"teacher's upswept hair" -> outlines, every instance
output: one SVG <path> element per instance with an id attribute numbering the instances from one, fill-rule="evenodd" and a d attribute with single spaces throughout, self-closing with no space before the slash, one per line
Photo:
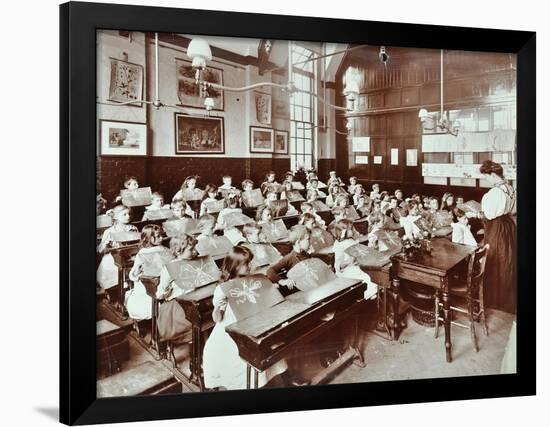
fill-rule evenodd
<path id="1" fill-rule="evenodd" d="M 494 173 L 500 177 L 503 178 L 503 170 L 502 166 L 498 163 L 494 162 L 490 160 L 485 160 L 482 164 L 480 168 L 480 173 L 489 175 L 492 173 Z"/>

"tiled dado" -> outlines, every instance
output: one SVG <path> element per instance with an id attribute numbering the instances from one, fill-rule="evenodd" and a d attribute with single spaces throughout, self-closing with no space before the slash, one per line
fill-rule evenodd
<path id="1" fill-rule="evenodd" d="M 126 176 L 133 176 L 137 177 L 141 185 L 149 186 L 155 191 L 160 191 L 168 201 L 177 191 L 186 177 L 192 175 L 198 175 L 200 188 L 209 183 L 220 185 L 223 175 L 227 174 L 232 176 L 235 185 L 239 185 L 242 180 L 249 178 L 258 184 L 263 181 L 267 172 L 271 170 L 275 171 L 278 177 L 282 177 L 289 169 L 291 161 L 287 158 L 241 158 L 219 157 L 155 157 L 143 158 L 121 157 L 98 157 L 98 176 L 97 185 L 98 189 L 109 202 L 117 196 Z"/>

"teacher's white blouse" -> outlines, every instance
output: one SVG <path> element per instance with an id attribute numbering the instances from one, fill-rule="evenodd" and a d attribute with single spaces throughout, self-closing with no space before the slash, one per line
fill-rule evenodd
<path id="1" fill-rule="evenodd" d="M 481 203 L 482 210 L 486 218 L 490 220 L 511 213 L 515 213 L 515 203 L 516 201 L 514 188 L 507 183 L 501 183 L 489 190 L 483 197 Z"/>

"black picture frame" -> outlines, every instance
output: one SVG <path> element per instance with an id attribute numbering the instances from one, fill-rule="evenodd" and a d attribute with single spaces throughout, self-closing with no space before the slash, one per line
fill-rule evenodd
<path id="1" fill-rule="evenodd" d="M 274 152 L 274 129 L 269 127 L 255 126 L 249 126 L 249 147 L 250 153 L 259 153 L 270 154 Z M 261 132 L 266 132 L 271 134 L 271 139 L 270 144 L 272 145 L 268 149 L 258 148 L 254 143 L 254 134 L 256 131 Z"/>
<path id="2" fill-rule="evenodd" d="M 175 112 L 174 115 L 174 127 L 175 149 L 175 155 L 191 155 L 195 154 L 208 155 L 225 154 L 225 135 L 224 116 L 203 116 L 193 115 Z M 219 150 L 184 150 L 180 149 L 179 130 L 179 118 L 197 122 L 195 128 L 200 128 L 202 123 L 203 128 L 205 122 L 219 122 L 219 127 L 221 139 L 220 141 L 221 147 Z"/>
<path id="3" fill-rule="evenodd" d="M 532 395 L 536 393 L 536 360 L 535 255 L 536 215 L 535 211 L 536 65 L 536 34 L 532 32 L 363 21 L 123 5 L 71 2 L 60 5 L 60 321 L 60 419 L 62 423 L 74 425 L 301 410 Z M 95 248 L 96 229 L 94 208 L 96 185 L 96 29 L 109 29 L 204 34 L 206 27 L 210 35 L 358 43 L 392 46 L 517 53 L 517 128 L 518 186 L 518 283 L 517 331 L 521 343 L 517 349 L 517 374 L 478 376 L 262 390 L 101 399 L 96 399 Z"/>
<path id="4" fill-rule="evenodd" d="M 99 154 L 104 157 L 108 156 L 111 157 L 127 156 L 138 157 L 147 157 L 148 153 L 148 140 L 147 142 L 148 130 L 146 123 L 126 121 L 99 119 Z M 145 140 L 144 142 L 143 153 L 136 154 L 111 152 L 105 151 L 104 143 L 104 139 L 106 135 L 104 133 L 103 125 L 108 123 L 119 124 L 121 126 L 128 125 L 131 127 L 143 127 L 142 133 L 143 131 Z M 110 148 L 110 150 L 115 150 L 117 149 Z"/>
<path id="5" fill-rule="evenodd" d="M 286 130 L 281 130 L 275 129 L 274 132 L 274 153 L 277 154 L 284 154 L 288 155 L 289 153 L 289 132 Z M 277 150 L 277 138 L 278 134 L 285 135 L 285 150 Z"/>

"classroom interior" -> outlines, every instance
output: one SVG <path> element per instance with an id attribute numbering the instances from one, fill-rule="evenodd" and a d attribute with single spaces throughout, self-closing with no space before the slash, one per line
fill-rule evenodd
<path id="1" fill-rule="evenodd" d="M 478 170 L 487 159 L 502 165 L 505 179 L 516 188 L 516 57 L 510 54 L 319 42 L 272 40 L 110 30 L 97 30 L 97 298 L 97 397 L 182 393 L 241 388 L 286 387 L 509 373 L 515 359 L 515 313 L 483 305 L 483 287 L 491 286 L 473 266 L 485 254 L 483 221 L 469 220 L 475 244 L 455 243 L 456 208 L 475 211 L 492 185 Z M 253 256 L 249 275 L 262 278 L 257 304 L 222 283 L 229 253 L 244 245 Z M 315 284 L 300 276 L 288 287 L 272 276 L 277 261 L 288 258 L 307 236 L 308 250 L 298 258 L 314 267 Z M 172 252 L 174 239 L 195 245 L 195 256 L 206 259 L 217 280 L 204 279 L 204 271 L 184 278 L 170 264 L 197 266 Z M 338 249 L 344 221 L 360 252 L 343 251 L 359 273 L 344 275 Z M 156 235 L 163 251 L 177 260 L 139 257 Z M 237 369 L 221 344 L 215 350 L 212 336 L 224 335 L 242 363 Z M 236 321 L 216 320 L 217 292 L 225 293 L 225 316 L 229 306 Z M 223 371 L 225 366 L 240 378 L 213 383 L 211 365 Z M 159 298 L 164 273 L 177 296 Z M 418 201 L 422 223 L 410 224 L 412 200 Z M 145 313 L 133 314 L 138 281 Z M 269 263 L 257 263 L 259 246 L 269 246 Z M 129 219 L 114 233 L 122 206 Z M 184 316 L 185 324 L 176 335 L 174 326 L 177 316 Z M 424 231 L 423 237 L 406 240 L 411 229 Z M 275 271 L 283 282 L 294 266 Z M 438 200 L 437 214 L 429 215 L 431 199 Z M 467 290 L 453 293 L 453 279 Z M 269 375 L 284 362 L 285 374 Z M 259 231 L 260 241 L 249 238 L 252 228 Z M 206 239 L 207 217 L 214 221 Z M 136 268 L 136 259 L 152 264 Z M 451 208 L 443 209 L 450 194 Z"/>

